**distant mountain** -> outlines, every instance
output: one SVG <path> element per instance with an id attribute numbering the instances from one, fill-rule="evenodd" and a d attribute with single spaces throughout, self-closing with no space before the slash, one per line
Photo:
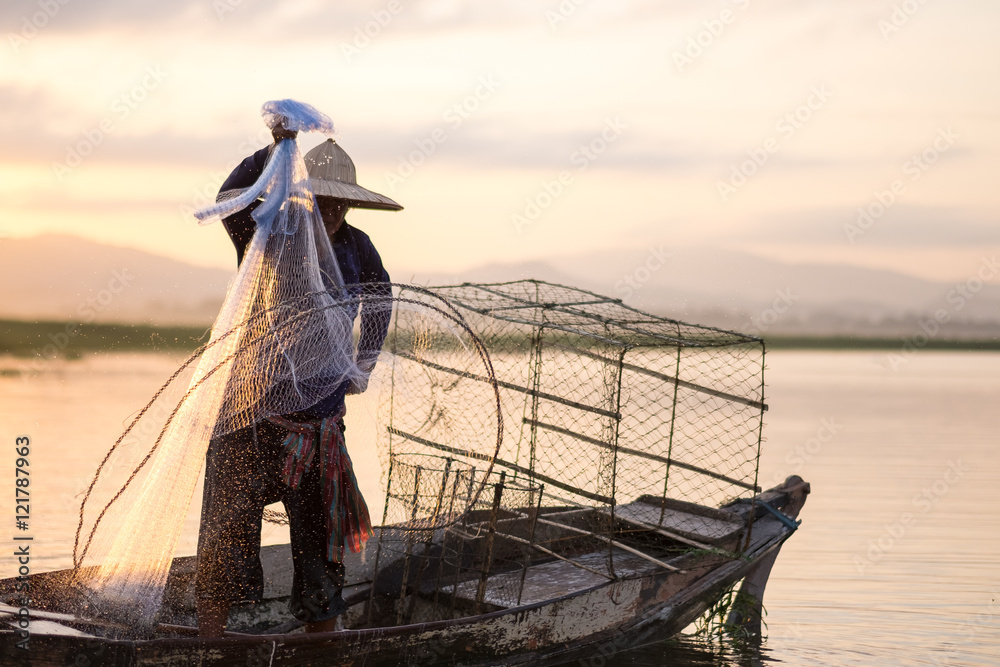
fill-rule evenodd
<path id="1" fill-rule="evenodd" d="M 691 322 L 760 333 L 799 335 L 910 336 L 921 330 L 921 323 L 943 310 L 947 321 L 939 327 L 937 336 L 987 338 L 1000 336 L 1000 286 L 986 285 L 965 297 L 953 285 L 928 281 L 890 271 L 831 264 L 795 264 L 779 262 L 744 253 L 701 247 L 672 249 L 658 248 L 607 251 L 552 258 L 548 261 L 487 266 L 461 274 L 417 274 L 415 279 L 423 284 L 447 284 L 463 282 L 490 282 L 534 278 L 575 286 L 618 298 L 640 309 Z"/>
<path id="2" fill-rule="evenodd" d="M 586 283 L 595 290 L 623 297 L 631 291 L 629 302 L 643 309 L 735 328 L 790 333 L 912 334 L 915 322 L 943 309 L 949 330 L 956 334 L 970 327 L 977 330 L 1000 323 L 1000 285 L 986 285 L 966 299 L 956 292 L 954 284 L 936 283 L 890 271 L 834 264 L 783 263 L 748 254 L 702 247 L 677 249 L 663 263 L 662 269 L 648 271 L 649 279 L 642 283 L 643 267 L 656 266 L 655 251 L 645 250 L 596 253 L 552 262 L 555 269 L 565 271 L 572 265 L 586 268 Z"/>
<path id="3" fill-rule="evenodd" d="M 207 324 L 212 322 L 220 307 L 233 272 L 196 266 L 134 249 L 106 245 L 68 235 L 41 235 L 22 239 L 4 239 L 0 244 L 0 317 L 20 319 L 68 319 L 83 322 L 143 322 L 155 324 Z"/>
<path id="4" fill-rule="evenodd" d="M 682 320 L 762 333 L 881 336 L 911 336 L 936 313 L 948 319 L 937 331 L 937 336 L 989 338 L 1000 335 L 1000 286 L 987 285 L 963 298 L 953 285 L 926 281 L 896 273 L 841 265 L 781 263 L 749 254 L 704 248 L 613 250 L 532 262 L 488 265 L 459 274 L 412 272 L 394 267 L 394 276 L 412 276 L 415 282 L 426 285 L 505 281 L 534 278 L 575 286 L 622 299 L 629 305 Z M 137 250 L 110 246 L 66 235 L 46 235 L 23 239 L 7 239 L 0 243 L 0 317 L 23 319 L 59 319 L 207 325 L 215 318 L 233 273 L 225 270 L 199 267 Z"/>

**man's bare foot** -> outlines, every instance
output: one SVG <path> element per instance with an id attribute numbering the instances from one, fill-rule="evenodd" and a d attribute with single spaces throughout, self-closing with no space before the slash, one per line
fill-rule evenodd
<path id="1" fill-rule="evenodd" d="M 331 632 L 344 630 L 343 620 L 342 616 L 336 616 L 336 617 L 323 621 L 312 623 L 307 623 L 305 626 L 305 632 L 310 633 Z"/>
<path id="2" fill-rule="evenodd" d="M 225 600 L 200 599 L 196 601 L 199 636 L 206 638 L 222 637 L 224 635 L 228 619 L 230 607 L 230 602 Z"/>

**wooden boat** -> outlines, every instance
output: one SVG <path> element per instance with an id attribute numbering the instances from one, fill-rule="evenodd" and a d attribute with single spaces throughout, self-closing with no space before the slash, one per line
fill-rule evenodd
<path id="1" fill-rule="evenodd" d="M 0 581 L 2 655 L 27 658 L 34 665 L 424 665 L 557 664 L 582 651 L 609 653 L 673 636 L 702 615 L 738 582 L 745 605 L 733 609 L 728 621 L 759 634 L 763 589 L 781 546 L 793 532 L 810 486 L 796 476 L 763 493 L 757 485 L 763 414 L 764 343 L 758 338 L 665 319 L 630 309 L 617 300 L 538 281 L 402 290 L 388 342 L 388 359 L 381 363 L 392 407 L 381 440 L 389 471 L 382 527 L 361 553 L 347 555 L 344 630 L 307 635 L 286 610 L 293 576 L 289 546 L 264 548 L 265 600 L 232 610 L 227 637 L 198 639 L 194 609 L 194 557 L 173 560 L 156 628 L 138 639 L 121 625 L 80 612 L 89 608 L 74 581 L 87 577 L 83 568 L 32 576 L 27 606 L 18 579 Z M 440 342 L 431 326 L 462 338 Z"/>
<path id="2" fill-rule="evenodd" d="M 750 544 L 736 557 L 721 548 L 668 556 L 683 544 L 654 530 L 636 530 L 632 544 L 644 543 L 643 553 L 663 562 L 663 566 L 622 550 L 615 579 L 608 579 L 543 553 L 527 567 L 521 605 L 504 608 L 486 603 L 489 609 L 446 620 L 365 627 L 365 609 L 371 596 L 372 549 L 355 556 L 346 566 L 351 575 L 344 596 L 356 602 L 342 631 L 318 634 L 296 633 L 285 608 L 291 585 L 290 553 L 287 546 L 266 547 L 262 554 L 267 584 L 264 602 L 233 611 L 228 636 L 205 640 L 195 636 L 193 599 L 194 557 L 176 558 L 171 571 L 162 620 L 156 637 L 144 640 L 116 640 L 103 637 L 109 628 L 63 612 L 70 570 L 32 576 L 28 650 L 16 648 L 22 638 L 17 631 L 16 578 L 0 581 L 0 592 L 7 629 L 0 633 L 0 652 L 7 657 L 29 656 L 31 665 L 331 665 L 436 665 L 557 664 L 589 645 L 600 645 L 605 654 L 673 636 L 699 617 L 732 585 L 744 578 L 743 589 L 758 601 L 737 620 L 759 631 L 759 605 L 770 570 L 784 541 L 795 531 L 795 519 L 809 492 L 809 484 L 791 476 L 784 484 L 754 497 L 719 508 L 685 507 L 684 511 L 713 518 L 713 528 L 738 519 L 738 527 L 726 539 L 744 540 L 752 522 Z M 605 553 L 578 554 L 569 548 L 562 554 L 584 564 L 602 562 Z M 561 511 L 548 508 L 540 516 L 557 518 Z M 432 599 L 426 590 L 412 593 L 426 601 Z"/>

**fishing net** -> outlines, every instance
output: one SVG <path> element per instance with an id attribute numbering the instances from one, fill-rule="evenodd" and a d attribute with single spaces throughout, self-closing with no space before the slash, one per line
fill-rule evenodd
<path id="1" fill-rule="evenodd" d="M 203 222 L 227 216 L 262 199 L 253 211 L 256 230 L 206 344 L 187 359 L 145 407 L 139 411 L 102 462 L 82 504 L 74 551 L 77 599 L 74 606 L 81 615 L 104 618 L 129 635 L 150 635 L 155 624 L 169 570 L 211 440 L 255 429 L 271 417 L 297 415 L 332 395 L 376 389 L 385 376 L 379 369 L 382 344 L 395 312 L 405 312 L 412 338 L 410 351 L 431 363 L 458 365 L 489 379 L 492 374 L 487 354 L 458 312 L 439 297 L 420 293 L 418 298 L 399 298 L 388 284 L 345 285 L 309 184 L 309 177 L 295 140 L 283 139 L 274 146 L 260 179 L 247 190 L 225 193 L 217 204 L 195 214 Z M 479 405 L 463 402 L 464 413 L 450 413 L 456 406 L 438 405 L 433 413 L 459 431 L 494 433 L 477 444 L 464 443 L 487 461 L 497 452 L 499 425 L 495 395 Z M 264 105 L 265 124 L 290 130 L 332 132 L 332 122 L 310 106 L 287 100 Z M 233 486 L 249 486 L 262 464 L 260 452 L 251 447 L 227 463 Z M 418 386 L 403 370 L 383 363 L 400 385 L 397 402 L 422 401 L 422 395 L 407 396 L 404 386 Z M 465 499 L 474 504 L 476 493 Z"/>
<path id="2" fill-rule="evenodd" d="M 83 504 L 74 558 L 77 569 L 92 561 L 96 566 L 79 572 L 80 589 L 87 592 L 89 612 L 149 627 L 158 609 L 170 562 L 194 491 L 210 439 L 269 416 L 307 408 L 356 373 L 350 335 L 354 328 L 347 312 L 329 305 L 343 290 L 343 281 L 309 188 L 307 171 L 294 141 L 278 141 L 257 184 L 195 215 L 204 222 L 230 214 L 263 197 L 253 214 L 257 229 L 214 325 L 210 342 L 173 377 L 187 379 L 187 389 L 171 409 L 169 386 L 131 423 L 124 436 L 156 433 L 155 441 L 120 491 L 102 509 L 100 503 Z M 282 123 L 290 130 L 333 131 L 331 120 L 307 105 L 286 101 L 265 104 L 264 121 L 271 129 Z M 93 493 L 106 469 L 103 463 L 86 498 L 101 499 L 101 489 Z"/>
<path id="3" fill-rule="evenodd" d="M 482 340 L 494 368 L 504 435 L 496 459 L 483 460 L 476 445 L 484 433 L 457 433 L 436 416 L 432 406 L 481 398 L 494 390 L 486 378 L 438 353 L 436 361 L 413 353 L 407 317 L 396 317 L 388 346 L 395 369 L 423 368 L 404 375 L 422 386 L 387 383 L 381 447 L 388 471 L 388 497 L 368 618 L 418 622 L 535 602 L 559 591 L 558 582 L 600 583 L 658 568 L 680 569 L 666 562 L 695 550 L 738 556 L 753 527 L 723 506 L 756 492 L 763 417 L 764 346 L 760 338 L 688 324 L 636 311 L 613 299 L 567 287 L 531 280 L 500 284 L 439 287 L 432 292 L 450 303 Z M 451 510 L 456 501 L 461 507 L 479 479 L 487 486 L 466 514 Z M 396 402 L 399 391 L 421 399 Z"/>
<path id="4" fill-rule="evenodd" d="M 74 552 L 77 597 L 69 606 L 83 615 L 107 619 L 119 635 L 151 635 L 172 560 L 210 443 L 252 431 L 248 445 L 226 464 L 234 486 L 250 489 L 266 464 L 255 443 L 270 418 L 304 414 L 319 401 L 339 393 L 365 391 L 378 406 L 375 426 L 386 491 L 385 510 L 375 552 L 364 622 L 375 626 L 430 620 L 532 603 L 558 594 L 560 582 L 591 585 L 644 573 L 651 566 L 677 571 L 672 559 L 696 549 L 736 557 L 749 541 L 752 526 L 725 509 L 728 502 L 756 491 L 763 411 L 764 346 L 757 338 L 657 317 L 589 292 L 536 281 L 426 289 L 412 286 L 345 285 L 310 188 L 308 175 L 294 139 L 276 143 L 255 186 L 228 194 L 198 216 L 205 222 L 252 205 L 257 228 L 207 343 L 187 360 L 131 422 L 102 463 L 84 500 Z M 271 127 L 330 132 L 333 125 L 313 108 L 286 100 L 264 105 L 265 122 Z"/>

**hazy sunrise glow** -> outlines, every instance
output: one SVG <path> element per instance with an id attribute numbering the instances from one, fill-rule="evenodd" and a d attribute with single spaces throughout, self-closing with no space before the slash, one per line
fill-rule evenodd
<path id="1" fill-rule="evenodd" d="M 484 263 L 528 260 L 602 249 L 715 244 L 793 261 L 827 261 L 888 268 L 938 280 L 959 277 L 1000 246 L 999 203 L 992 182 L 999 156 L 1000 47 L 995 37 L 1000 5 L 983 0 L 837 3 L 746 0 L 709 3 L 590 0 L 539 2 L 375 1 L 345 5 L 310 1 L 190 0 L 174 3 L 54 1 L 50 3 L 5 2 L 0 88 L 4 97 L 0 167 L 0 232 L 17 238 L 55 230 L 215 266 L 232 267 L 233 253 L 221 227 L 200 228 L 187 213 L 211 195 L 236 161 L 268 142 L 258 110 L 267 99 L 291 97 L 311 103 L 333 117 L 339 140 L 358 164 L 359 183 L 396 199 L 407 208 L 400 213 L 356 212 L 348 218 L 371 235 L 389 266 L 407 270 L 457 271 Z M 309 134 L 299 138 L 304 151 L 323 139 Z M 859 207 L 879 215 L 859 223 Z"/>

